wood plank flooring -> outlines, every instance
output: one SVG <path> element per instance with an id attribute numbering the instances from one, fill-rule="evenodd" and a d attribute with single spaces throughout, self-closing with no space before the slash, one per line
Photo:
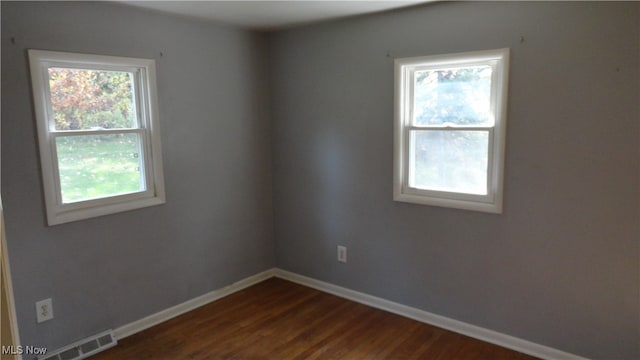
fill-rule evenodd
<path id="1" fill-rule="evenodd" d="M 277 278 L 272 278 L 122 340 L 116 347 L 94 356 L 91 360 L 130 359 L 360 359 L 535 359 L 529 356 L 347 300 Z"/>

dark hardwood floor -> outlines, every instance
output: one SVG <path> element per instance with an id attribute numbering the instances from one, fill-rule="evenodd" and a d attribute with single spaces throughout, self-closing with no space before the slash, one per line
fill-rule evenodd
<path id="1" fill-rule="evenodd" d="M 91 360 L 124 359 L 535 359 L 526 355 L 334 296 L 280 279 L 272 278 L 122 340 L 116 347 L 94 356 Z"/>

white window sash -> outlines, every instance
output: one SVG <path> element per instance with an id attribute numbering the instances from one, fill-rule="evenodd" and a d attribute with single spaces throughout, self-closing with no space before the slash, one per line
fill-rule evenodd
<path id="1" fill-rule="evenodd" d="M 52 155 L 53 168 L 53 172 L 57 180 L 55 184 L 56 188 L 56 202 L 62 211 L 76 210 L 85 207 L 95 206 L 100 203 L 116 203 L 133 199 L 148 197 L 154 195 L 154 185 L 152 177 L 148 176 L 151 170 L 151 151 L 148 139 L 148 131 L 145 129 L 123 129 L 113 130 L 90 130 L 68 131 L 59 131 L 50 133 L 50 147 Z M 142 163 L 141 174 L 145 190 L 90 199 L 64 203 L 62 197 L 60 176 L 56 142 L 57 138 L 80 136 L 115 135 L 120 134 L 137 134 L 140 140 L 139 151 Z"/>
<path id="2" fill-rule="evenodd" d="M 419 128 L 413 127 L 406 129 L 404 139 L 406 159 L 406 166 L 404 166 L 404 173 L 403 192 L 409 194 L 442 198 L 452 198 L 460 200 L 465 200 L 486 203 L 491 203 L 495 200 L 491 186 L 494 174 L 493 171 L 494 166 L 492 153 L 494 137 L 494 128 L 479 127 L 469 128 Z M 486 182 L 487 190 L 487 194 L 485 195 L 429 189 L 422 189 L 409 186 L 409 180 L 411 177 L 411 170 L 410 161 L 414 156 L 415 147 L 412 146 L 411 137 L 412 132 L 417 131 L 480 131 L 488 133 L 487 176 Z"/>

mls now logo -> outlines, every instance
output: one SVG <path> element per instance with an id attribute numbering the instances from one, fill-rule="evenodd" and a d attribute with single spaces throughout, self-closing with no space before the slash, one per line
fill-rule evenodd
<path id="1" fill-rule="evenodd" d="M 47 351 L 47 347 L 24 346 L 2 346 L 1 354 L 4 355 L 44 355 Z"/>

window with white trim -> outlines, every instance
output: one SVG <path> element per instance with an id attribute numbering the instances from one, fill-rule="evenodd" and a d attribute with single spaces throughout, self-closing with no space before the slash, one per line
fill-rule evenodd
<path id="1" fill-rule="evenodd" d="M 509 49 L 492 50 L 443 55 L 395 59 L 394 191 L 394 200 L 406 202 L 495 213 L 502 213 L 503 172 L 506 120 Z"/>
<path id="2" fill-rule="evenodd" d="M 29 50 L 32 83 L 48 224 L 53 225 L 165 203 L 165 199 L 158 116 L 154 60 L 58 52 L 35 50 Z"/>

